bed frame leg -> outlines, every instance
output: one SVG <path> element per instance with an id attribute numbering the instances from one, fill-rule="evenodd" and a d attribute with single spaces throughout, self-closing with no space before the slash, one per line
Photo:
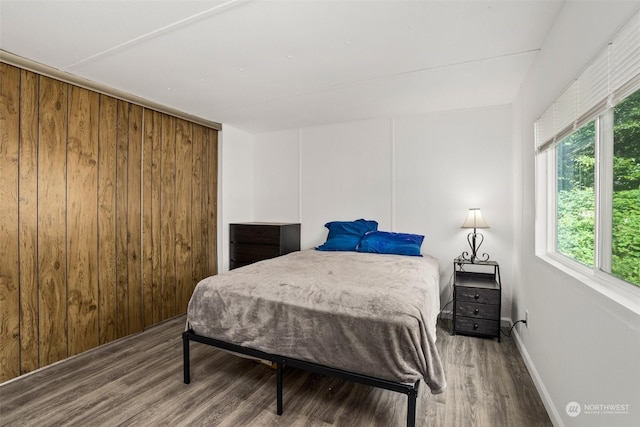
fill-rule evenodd
<path id="1" fill-rule="evenodd" d="M 189 345 L 189 339 L 186 332 L 182 334 L 183 342 L 183 358 L 184 380 L 184 384 L 190 384 L 190 368 Z"/>
<path id="2" fill-rule="evenodd" d="M 283 412 L 283 364 L 281 361 L 276 363 L 277 369 L 276 375 L 277 377 L 277 415 L 281 415 Z"/>
<path id="3" fill-rule="evenodd" d="M 418 381 L 415 385 L 414 389 L 410 390 L 407 394 L 408 398 L 407 417 L 407 427 L 415 427 L 416 419 L 416 410 L 418 390 L 418 386 L 419 382 Z"/>

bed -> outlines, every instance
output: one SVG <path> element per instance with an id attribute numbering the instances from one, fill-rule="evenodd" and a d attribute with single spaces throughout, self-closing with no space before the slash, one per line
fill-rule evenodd
<path id="1" fill-rule="evenodd" d="M 189 360 L 189 341 L 196 341 L 241 354 L 273 362 L 277 367 L 277 413 L 282 414 L 282 368 L 291 366 L 408 394 L 407 426 L 415 425 L 416 398 L 420 381 L 424 381 L 434 395 L 445 390 L 446 382 L 436 344 L 436 322 L 439 309 L 439 276 L 437 260 L 429 256 L 422 257 L 352 252 L 323 252 L 311 249 L 260 262 L 202 280 L 196 287 L 188 306 L 186 330 L 183 334 L 184 366 L 184 382 L 190 383 Z"/>

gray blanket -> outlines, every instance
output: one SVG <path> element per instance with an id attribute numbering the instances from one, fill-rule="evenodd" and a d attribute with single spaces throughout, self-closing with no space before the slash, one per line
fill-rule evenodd
<path id="1" fill-rule="evenodd" d="M 202 280 L 195 289 L 188 307 L 187 326 L 197 334 L 259 350 L 396 382 L 413 383 L 423 378 L 434 394 L 444 391 L 446 382 L 440 358 L 436 348 L 436 318 L 439 311 L 439 275 L 437 261 L 431 257 L 416 257 L 348 252 L 322 252 L 311 249 L 256 263 Z"/>

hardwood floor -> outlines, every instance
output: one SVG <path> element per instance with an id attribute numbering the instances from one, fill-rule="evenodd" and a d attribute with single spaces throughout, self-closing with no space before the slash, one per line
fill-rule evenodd
<path id="1" fill-rule="evenodd" d="M 284 375 L 284 413 L 280 417 L 275 414 L 275 370 L 263 364 L 235 356 L 199 343 L 191 343 L 191 384 L 185 385 L 182 380 L 182 341 L 180 335 L 186 319 L 182 316 L 151 328 L 140 334 L 120 340 L 20 378 L 0 385 L 0 426 L 118 426 L 122 425 L 167 426 L 405 426 L 407 400 L 406 395 L 287 368 Z M 422 382 L 418 399 L 417 426 L 550 426 L 551 422 L 512 339 L 503 337 L 502 343 L 492 340 L 450 335 L 445 329 L 438 328 L 438 344 L 448 381 L 447 392 L 433 396 Z"/>

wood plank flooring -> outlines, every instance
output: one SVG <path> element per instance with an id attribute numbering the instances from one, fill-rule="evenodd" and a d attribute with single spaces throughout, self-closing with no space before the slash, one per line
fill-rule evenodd
<path id="1" fill-rule="evenodd" d="M 182 375 L 182 343 L 180 335 L 185 323 L 185 316 L 180 316 L 139 334 L 116 341 L 15 380 L 0 385 L 0 426 L 320 426 L 405 426 L 407 399 L 405 395 L 289 368 L 284 369 L 284 413 L 280 417 L 275 414 L 275 370 L 265 365 L 235 356 L 199 343 L 191 343 L 191 384 L 185 386 Z M 438 344 L 448 381 L 447 392 L 433 396 L 422 382 L 418 400 L 417 426 L 550 426 L 551 422 L 512 339 L 504 337 L 502 342 L 461 336 L 450 336 L 447 330 L 438 328 Z"/>

